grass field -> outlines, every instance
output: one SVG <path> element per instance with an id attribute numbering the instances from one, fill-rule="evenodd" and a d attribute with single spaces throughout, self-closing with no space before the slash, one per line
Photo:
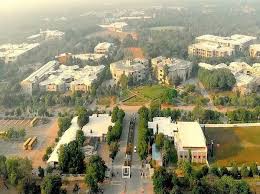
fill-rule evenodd
<path id="1" fill-rule="evenodd" d="M 149 98 L 147 99 L 154 100 L 160 98 L 162 95 L 167 89 L 168 88 L 160 85 L 153 85 L 151 86 L 144 86 L 138 87 L 132 90 L 134 92 L 138 94 L 139 95 L 143 96 L 145 98 Z"/>
<path id="2" fill-rule="evenodd" d="M 116 100 L 114 96 L 103 96 L 105 97 L 100 97 L 97 102 L 98 105 L 106 106 L 110 106 L 112 104 L 110 103 L 115 103 L 115 99 Z"/>
<path id="3" fill-rule="evenodd" d="M 252 162 L 256 162 L 260 163 L 260 127 L 249 127 L 245 128 L 208 128 L 206 131 L 206 135 L 208 142 L 214 139 L 215 151 L 215 157 L 211 159 L 209 156 L 209 163 L 214 163 L 221 166 L 228 166 L 235 162 L 238 165 L 247 164 L 251 164 Z"/>

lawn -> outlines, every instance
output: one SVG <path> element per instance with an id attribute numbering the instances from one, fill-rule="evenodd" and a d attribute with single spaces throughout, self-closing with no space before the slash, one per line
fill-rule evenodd
<path id="1" fill-rule="evenodd" d="M 160 98 L 167 89 L 167 87 L 159 85 L 154 85 L 150 86 L 141 86 L 134 89 L 132 91 L 145 98 L 147 98 L 151 100 L 154 100 Z"/>
<path id="2" fill-rule="evenodd" d="M 115 97 L 111 96 L 102 96 L 104 97 L 100 97 L 97 102 L 98 105 L 106 106 L 110 106 L 112 101 L 114 104 L 115 102 Z"/>
<path id="3" fill-rule="evenodd" d="M 228 166 L 235 162 L 238 165 L 247 164 L 251 164 L 252 162 L 256 162 L 260 163 L 260 127 L 248 127 L 246 128 L 210 128 L 206 129 L 206 135 L 208 142 L 214 139 L 215 150 L 215 154 L 214 158 L 209 158 L 209 162 L 222 166 Z"/>

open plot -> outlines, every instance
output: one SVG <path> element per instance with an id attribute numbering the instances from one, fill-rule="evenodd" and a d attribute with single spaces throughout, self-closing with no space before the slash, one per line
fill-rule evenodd
<path id="1" fill-rule="evenodd" d="M 147 99 L 154 100 L 160 98 L 164 93 L 165 91 L 166 93 L 167 87 L 159 85 L 153 85 L 151 86 L 144 86 L 138 87 L 132 90 L 132 92 L 137 93 L 139 95 L 143 96 L 145 98 L 149 98 Z"/>
<path id="2" fill-rule="evenodd" d="M 210 128 L 206 129 L 206 137 L 209 144 L 212 139 L 214 142 L 214 151 L 215 153 L 213 158 L 209 158 L 209 162 L 214 163 L 221 166 L 229 166 L 233 163 L 235 163 L 239 166 L 243 164 L 251 164 L 252 162 L 256 162 L 260 163 L 260 127 L 245 127 L 241 128 Z"/>
<path id="3" fill-rule="evenodd" d="M 30 124 L 30 123 L 32 119 L 26 119 L 22 120 L 0 120 L 0 131 L 2 131 L 6 130 L 10 128 L 24 128 L 26 129 L 31 127 Z"/>

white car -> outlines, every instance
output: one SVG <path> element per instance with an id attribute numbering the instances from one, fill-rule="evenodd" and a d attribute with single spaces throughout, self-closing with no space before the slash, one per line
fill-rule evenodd
<path id="1" fill-rule="evenodd" d="M 134 153 L 138 152 L 137 151 L 137 149 L 135 145 L 134 147 Z"/>

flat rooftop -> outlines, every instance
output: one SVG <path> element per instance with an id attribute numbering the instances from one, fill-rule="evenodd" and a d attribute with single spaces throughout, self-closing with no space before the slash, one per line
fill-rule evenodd
<path id="1" fill-rule="evenodd" d="M 93 115 L 89 117 L 89 123 L 82 128 L 83 131 L 86 137 L 101 137 L 108 132 L 108 127 L 110 126 L 114 126 L 114 123 L 111 122 L 111 116 L 108 115 L 110 114 L 93 114 Z"/>

